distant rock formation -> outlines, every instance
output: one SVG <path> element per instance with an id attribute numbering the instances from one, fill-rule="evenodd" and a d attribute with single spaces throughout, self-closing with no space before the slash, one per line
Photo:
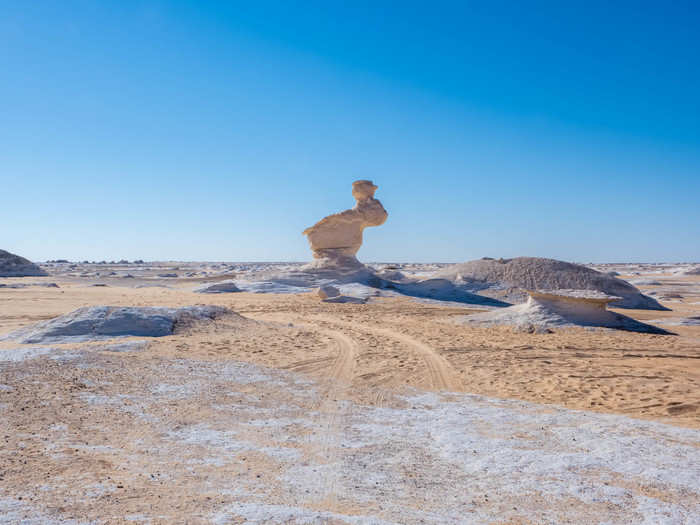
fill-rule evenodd
<path id="1" fill-rule="evenodd" d="M 553 327 L 580 326 L 611 328 L 646 333 L 671 334 L 665 330 L 607 310 L 605 305 L 620 298 L 592 290 L 542 290 L 538 291 L 527 291 L 528 299 L 526 303 L 505 308 L 455 319 L 459 323 L 469 323 L 512 326 L 521 330 L 537 333 L 542 333 Z"/>
<path id="2" fill-rule="evenodd" d="M 511 259 L 482 259 L 453 265 L 439 272 L 434 276 L 448 279 L 467 290 L 509 302 L 524 302 L 527 298 L 527 290 L 564 289 L 594 290 L 620 298 L 610 304 L 615 307 L 638 309 L 668 310 L 654 299 L 641 293 L 636 287 L 625 281 L 581 265 L 551 259 L 531 257 L 519 257 Z"/>
<path id="3" fill-rule="evenodd" d="M 303 234 L 307 236 L 315 260 L 309 267 L 316 268 L 338 267 L 343 268 L 360 268 L 364 266 L 356 259 L 356 254 L 361 246 L 363 230 L 367 227 L 382 225 L 386 220 L 388 215 L 380 201 L 374 198 L 374 194 L 377 188 L 370 180 L 359 180 L 352 183 L 352 195 L 357 201 L 355 206 L 351 209 L 325 217 L 313 226 L 306 229 Z"/>
<path id="4" fill-rule="evenodd" d="M 13 277 L 36 276 L 45 276 L 49 275 L 37 265 L 24 258 L 6 251 L 0 249 L 0 277 Z"/>

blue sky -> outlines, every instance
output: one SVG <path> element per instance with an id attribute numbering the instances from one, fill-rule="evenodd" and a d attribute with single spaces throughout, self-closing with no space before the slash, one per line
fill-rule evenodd
<path id="1" fill-rule="evenodd" d="M 359 257 L 366 261 L 461 261 L 480 257 L 543 256 L 579 261 L 699 261 L 700 249 L 700 7 L 694 2 L 353 2 L 225 2 L 108 1 L 0 2 L 0 247 L 35 259 L 307 260 L 311 256 L 301 231 L 325 215 L 351 207 L 350 183 L 357 178 L 373 179 L 390 217 L 383 227 L 367 229 Z"/>

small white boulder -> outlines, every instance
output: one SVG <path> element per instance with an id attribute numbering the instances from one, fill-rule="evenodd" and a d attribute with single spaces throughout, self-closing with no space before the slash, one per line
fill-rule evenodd
<path id="1" fill-rule="evenodd" d="M 321 285 L 317 290 L 317 295 L 323 300 L 340 296 L 340 292 L 339 289 L 331 285 Z"/>

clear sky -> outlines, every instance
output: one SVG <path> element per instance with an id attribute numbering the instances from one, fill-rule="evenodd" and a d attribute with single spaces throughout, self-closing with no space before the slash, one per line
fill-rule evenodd
<path id="1" fill-rule="evenodd" d="M 358 255 L 364 261 L 462 261 L 480 257 L 543 256 L 579 261 L 699 261 L 700 249 L 700 5 L 696 2 L 358 2 L 70 1 L 0 1 L 0 247 L 34 259 L 308 260 L 311 256 L 301 231 L 323 216 L 352 206 L 351 181 L 364 178 L 373 180 L 390 219 L 382 226 L 365 230 L 365 243 Z"/>

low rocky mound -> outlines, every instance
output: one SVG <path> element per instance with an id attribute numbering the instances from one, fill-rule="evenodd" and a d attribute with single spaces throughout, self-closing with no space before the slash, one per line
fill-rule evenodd
<path id="1" fill-rule="evenodd" d="M 36 276 L 45 276 L 49 275 L 37 265 L 27 259 L 11 253 L 4 250 L 0 250 L 0 277 L 13 277 Z"/>
<path id="2" fill-rule="evenodd" d="M 525 301 L 527 297 L 526 290 L 559 289 L 570 289 L 593 290 L 620 298 L 610 304 L 615 307 L 639 309 L 668 310 L 654 299 L 643 294 L 634 286 L 625 281 L 584 266 L 552 259 L 529 257 L 519 257 L 512 259 L 493 259 L 487 258 L 453 265 L 437 273 L 436 277 L 446 278 L 467 290 L 501 300 L 516 303 Z"/>
<path id="3" fill-rule="evenodd" d="M 236 285 L 234 281 L 230 280 L 213 283 L 206 283 L 194 289 L 195 292 L 200 293 L 228 293 L 239 292 L 241 291 Z"/>
<path id="4" fill-rule="evenodd" d="M 209 321 L 225 315 L 238 315 L 223 307 L 198 305 L 178 308 L 154 307 L 125 307 L 103 306 L 84 307 L 62 316 L 11 333 L 2 339 L 15 339 L 22 343 L 55 343 L 89 341 L 124 336 L 160 337 L 173 334 L 179 328 L 199 322 Z"/>
<path id="5" fill-rule="evenodd" d="M 694 268 L 687 270 L 685 273 L 684 271 L 684 275 L 700 275 L 700 266 Z"/>
<path id="6" fill-rule="evenodd" d="M 541 333 L 551 328 L 578 326 L 612 328 L 630 331 L 659 334 L 669 334 L 669 332 L 654 326 L 640 322 L 626 316 L 606 310 L 606 304 L 619 298 L 595 291 L 587 290 L 548 290 L 536 292 L 530 291 L 527 302 L 509 307 L 483 313 L 454 318 L 455 322 L 466 324 L 507 325 L 525 331 Z"/>

